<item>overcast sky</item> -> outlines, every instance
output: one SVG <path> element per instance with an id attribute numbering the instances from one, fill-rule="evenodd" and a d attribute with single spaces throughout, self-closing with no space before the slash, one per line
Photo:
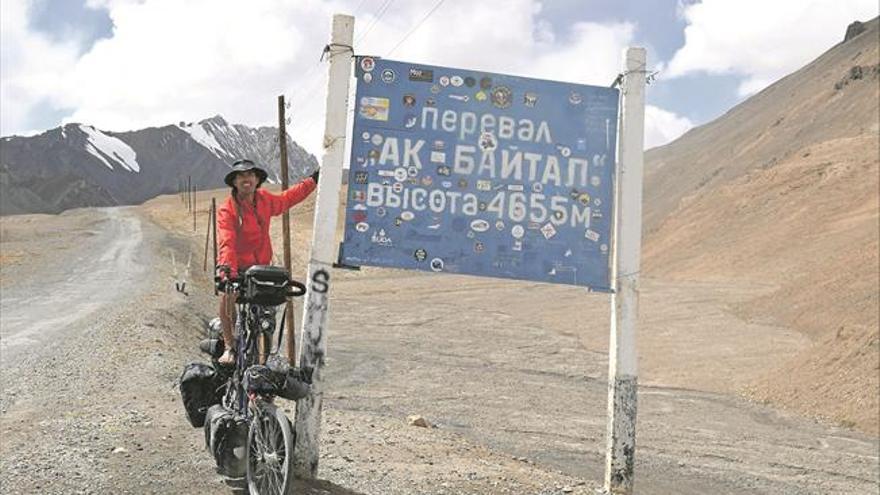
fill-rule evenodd
<path id="1" fill-rule="evenodd" d="M 219 113 L 234 124 L 273 125 L 277 122 L 277 95 L 284 94 L 291 100 L 291 135 L 311 152 L 320 154 L 327 65 L 319 62 L 333 13 L 348 13 L 356 16 L 355 53 L 408 61 L 608 86 L 619 72 L 623 47 L 640 44 L 648 49 L 649 67 L 660 72 L 647 93 L 646 146 L 665 144 L 692 127 L 714 119 L 739 102 L 806 63 L 842 40 L 847 25 L 854 20 L 866 21 L 878 15 L 878 0 L 706 0 L 702 2 L 675 0 L 340 0 L 336 1 L 144 0 L 1 0 L 0 5 L 0 77 L 0 135 L 31 134 L 71 122 L 88 123 L 105 130 L 118 131 L 203 119 Z"/>

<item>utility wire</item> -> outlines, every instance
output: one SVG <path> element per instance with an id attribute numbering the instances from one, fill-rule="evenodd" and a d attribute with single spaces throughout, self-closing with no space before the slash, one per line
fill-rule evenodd
<path id="1" fill-rule="evenodd" d="M 444 2 L 446 0 L 438 0 L 435 4 L 416 25 L 399 40 L 387 53 L 388 57 L 413 34 L 429 17 L 435 13 Z"/>

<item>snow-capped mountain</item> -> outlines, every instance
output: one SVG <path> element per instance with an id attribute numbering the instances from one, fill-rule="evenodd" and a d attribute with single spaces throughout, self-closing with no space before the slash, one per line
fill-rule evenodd
<path id="1" fill-rule="evenodd" d="M 179 181 L 191 175 L 194 184 L 200 189 L 224 188 L 223 179 L 232 162 L 240 158 L 249 158 L 268 170 L 270 182 L 280 182 L 280 165 L 277 127 L 253 128 L 227 122 L 219 115 L 201 121 L 126 132 L 107 132 L 86 124 L 68 124 L 31 137 L 10 136 L 0 139 L 0 214 L 31 213 L 55 213 L 76 207 L 136 204 L 160 194 L 177 192 Z M 288 137 L 288 154 L 292 183 L 309 174 L 317 167 L 317 160 Z"/>

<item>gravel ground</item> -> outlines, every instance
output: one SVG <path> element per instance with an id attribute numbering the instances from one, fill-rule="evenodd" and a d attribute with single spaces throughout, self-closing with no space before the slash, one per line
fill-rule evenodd
<path id="1" fill-rule="evenodd" d="M 552 315 L 528 315 L 530 304 L 565 306 L 568 291 L 523 291 L 523 284 L 470 278 L 369 271 L 354 277 L 342 274 L 334 279 L 319 480 L 298 482 L 298 493 L 339 495 L 348 494 L 596 494 L 602 474 L 607 360 L 583 332 L 556 331 Z M 179 262 L 201 251 L 199 235 L 172 234 L 156 226 L 136 209 L 119 209 L 109 213 L 98 210 L 70 216 L 52 232 L 65 257 L 43 255 L 38 267 L 21 261 L 3 266 L 2 295 L 68 269 L 66 260 L 87 255 L 123 260 L 145 269 L 110 286 L 117 298 L 95 302 L 96 289 L 56 301 L 74 310 L 84 304 L 99 304 L 61 326 L 45 328 L 25 341 L 5 332 L 0 345 L 0 483 L 3 493 L 194 493 L 215 494 L 246 493 L 241 482 L 218 475 L 203 445 L 202 429 L 192 429 L 184 418 L 176 382 L 184 363 L 201 359 L 196 346 L 216 304 L 206 277 L 193 261 L 187 296 L 173 288 L 186 275 Z M 639 494 L 877 494 L 879 470 L 877 439 L 718 393 L 679 388 L 654 380 L 641 387 L 636 482 Z M 138 219 L 143 241 L 120 250 L 111 243 L 85 243 L 113 225 Z M 18 252 L 40 252 L 43 239 L 15 229 L 25 219 L 6 218 L 1 222 Z M 706 288 L 647 286 L 658 299 L 708 293 Z M 606 305 L 588 302 L 580 313 L 591 322 L 606 319 Z M 407 416 L 423 415 L 433 427 L 409 426 Z M 279 400 L 292 417 L 293 403 Z"/>

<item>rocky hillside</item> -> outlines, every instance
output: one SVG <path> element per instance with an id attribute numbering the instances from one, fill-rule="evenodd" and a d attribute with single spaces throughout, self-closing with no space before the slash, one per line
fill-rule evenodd
<path id="1" fill-rule="evenodd" d="M 220 115 L 194 123 L 187 123 L 120 133 L 103 131 L 90 125 L 68 124 L 31 137 L 12 136 L 0 139 L 0 214 L 35 213 L 55 213 L 76 207 L 136 204 L 161 194 L 177 192 L 179 181 L 191 175 L 194 183 L 199 189 L 212 189 L 223 185 L 222 180 L 232 162 L 241 157 L 251 158 L 267 168 L 273 181 L 280 181 L 280 165 L 278 154 L 277 127 L 254 128 L 227 123 Z M 289 160 L 293 181 L 308 174 L 318 165 L 316 159 L 288 138 Z"/>
<path id="2" fill-rule="evenodd" d="M 878 57 L 878 19 L 851 28 L 843 41 L 800 70 L 784 78 L 707 125 L 692 130 L 675 142 L 646 153 L 646 220 L 645 265 L 649 275 L 687 279 L 742 280 L 776 289 L 771 295 L 731 309 L 749 318 L 773 321 L 808 334 L 814 342 L 813 348 L 782 363 L 777 371 L 746 391 L 757 399 L 771 401 L 807 414 L 821 416 L 876 433 L 878 428 L 880 357 L 878 341 L 878 248 L 878 213 L 880 170 L 880 61 Z"/>

